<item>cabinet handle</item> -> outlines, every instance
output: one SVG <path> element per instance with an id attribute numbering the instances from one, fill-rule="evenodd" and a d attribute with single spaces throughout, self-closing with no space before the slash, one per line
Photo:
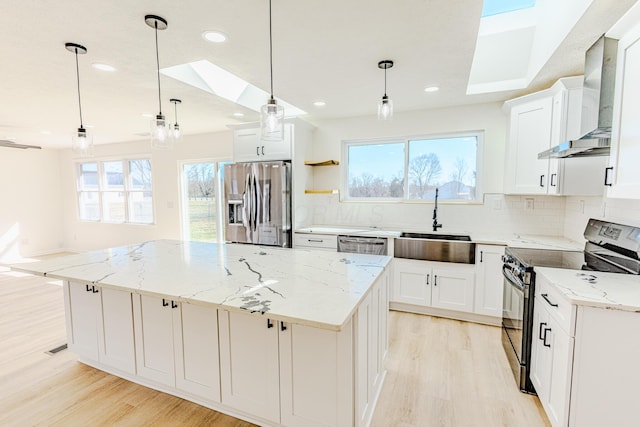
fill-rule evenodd
<path id="1" fill-rule="evenodd" d="M 323 240 L 319 239 L 307 239 L 309 243 L 323 243 Z"/>
<path id="2" fill-rule="evenodd" d="M 261 147 L 262 155 L 266 154 L 264 152 L 264 146 Z"/>
<path id="3" fill-rule="evenodd" d="M 609 181 L 609 172 L 613 170 L 613 167 L 607 167 L 606 169 L 605 167 L 605 172 L 604 185 L 607 186 L 612 186 L 612 182 Z"/>
<path id="4" fill-rule="evenodd" d="M 88 284 L 85 285 L 86 289 L 86 292 L 91 292 L 91 289 L 90 289 Z"/>
<path id="5" fill-rule="evenodd" d="M 258 155 L 260 155 L 259 149 L 260 151 L 260 147 L 258 146 L 256 146 L 256 155 L 260 156 Z"/>
<path id="6" fill-rule="evenodd" d="M 434 275 L 434 286 L 437 286 L 437 275 Z"/>
<path id="7" fill-rule="evenodd" d="M 539 326 L 539 338 L 540 340 L 544 340 L 543 335 L 543 326 L 545 326 L 548 324 L 545 322 L 541 322 Z"/>
<path id="8" fill-rule="evenodd" d="M 163 298 L 162 301 L 162 305 L 163 307 L 167 307 L 169 304 L 167 300 Z"/>
<path id="9" fill-rule="evenodd" d="M 426 285 L 430 285 L 429 284 L 430 275 L 426 275 Z"/>
<path id="10" fill-rule="evenodd" d="M 287 328 L 284 322 L 280 321 L 280 327 L 281 331 L 285 331 Z"/>
<path id="11" fill-rule="evenodd" d="M 99 293 L 99 290 L 94 286 L 92 286 L 91 291 L 92 289 L 92 293 Z"/>
<path id="12" fill-rule="evenodd" d="M 172 300 L 171 303 L 171 308 L 174 309 L 178 307 L 178 304 L 176 303 Z"/>
<path id="13" fill-rule="evenodd" d="M 267 319 L 267 328 L 273 328 L 273 324 L 271 320 L 269 319 Z"/>
<path id="14" fill-rule="evenodd" d="M 547 334 L 547 332 L 551 332 L 552 329 L 550 328 L 544 328 L 543 341 L 543 345 L 546 347 L 551 347 L 551 344 L 546 342 Z"/>
<path id="15" fill-rule="evenodd" d="M 545 300 L 547 303 L 553 307 L 558 307 L 558 305 L 557 303 L 553 303 L 549 300 L 548 295 L 549 294 L 541 294 L 541 295 Z"/>
<path id="16" fill-rule="evenodd" d="M 480 251 L 480 263 L 484 262 L 483 261 L 483 251 Z"/>
<path id="17" fill-rule="evenodd" d="M 540 181 L 539 185 L 540 187 L 544 187 L 544 183 L 543 183 L 545 175 L 540 175 Z"/>
<path id="18" fill-rule="evenodd" d="M 555 187 L 556 185 L 554 178 L 558 175 L 555 173 L 553 173 L 550 178 L 550 186 Z"/>

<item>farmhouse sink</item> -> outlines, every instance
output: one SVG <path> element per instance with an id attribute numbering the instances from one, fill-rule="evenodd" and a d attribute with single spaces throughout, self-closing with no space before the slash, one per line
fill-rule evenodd
<path id="1" fill-rule="evenodd" d="M 401 232 L 400 237 L 394 238 L 394 257 L 401 258 L 433 261 L 471 264 L 475 264 L 475 243 L 472 243 L 469 235 L 459 235 L 432 233 L 423 233 Z"/>

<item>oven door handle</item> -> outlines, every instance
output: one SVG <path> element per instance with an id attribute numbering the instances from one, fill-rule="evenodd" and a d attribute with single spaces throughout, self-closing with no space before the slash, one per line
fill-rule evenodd
<path id="1" fill-rule="evenodd" d="M 505 265 L 503 265 L 502 271 L 503 275 L 508 282 L 515 287 L 522 291 L 526 291 L 527 289 L 526 285 L 519 281 L 517 278 L 509 268 Z"/>

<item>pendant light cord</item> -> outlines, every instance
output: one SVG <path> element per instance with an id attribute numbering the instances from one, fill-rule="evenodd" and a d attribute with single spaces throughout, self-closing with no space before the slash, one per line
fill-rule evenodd
<path id="1" fill-rule="evenodd" d="M 272 43 L 272 4 L 271 0 L 269 0 L 269 41 L 270 63 L 270 83 L 271 95 L 271 99 L 273 99 L 273 76 Z"/>
<path id="2" fill-rule="evenodd" d="M 387 96 L 386 89 L 387 91 L 387 69 L 385 66 L 384 71 L 384 96 Z"/>
<path id="3" fill-rule="evenodd" d="M 176 126 L 178 124 L 177 113 L 177 102 L 174 102 L 174 110 L 175 118 L 175 122 Z"/>
<path id="4" fill-rule="evenodd" d="M 77 79 L 78 99 L 79 108 L 80 122 L 80 128 L 83 128 L 82 110 L 81 105 L 81 98 L 79 74 L 78 55 L 78 50 L 79 49 L 75 48 L 76 69 L 77 75 Z"/>
<path id="5" fill-rule="evenodd" d="M 156 49 L 157 71 L 158 88 L 159 110 L 159 115 L 162 115 L 161 98 L 160 74 L 159 67 L 159 62 L 158 41 L 158 24 L 156 19 L 155 24 L 155 41 Z"/>

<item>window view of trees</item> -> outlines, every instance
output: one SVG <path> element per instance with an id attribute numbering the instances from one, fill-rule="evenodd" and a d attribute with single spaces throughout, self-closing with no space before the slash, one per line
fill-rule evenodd
<path id="1" fill-rule="evenodd" d="M 443 200 L 476 200 L 476 172 L 478 135 L 427 139 L 406 140 L 402 142 L 372 143 L 348 143 L 348 185 L 347 192 L 349 198 L 365 198 L 419 200 L 432 200 L 435 196 L 435 189 L 439 188 L 439 197 Z"/>
<path id="2" fill-rule="evenodd" d="M 184 200 L 187 219 L 185 225 L 185 234 L 188 235 L 190 240 L 198 241 L 215 242 L 217 239 L 217 228 L 216 221 L 217 215 L 215 191 L 216 186 L 215 177 L 215 163 L 194 163 L 183 165 L 183 176 L 186 200 Z"/>

